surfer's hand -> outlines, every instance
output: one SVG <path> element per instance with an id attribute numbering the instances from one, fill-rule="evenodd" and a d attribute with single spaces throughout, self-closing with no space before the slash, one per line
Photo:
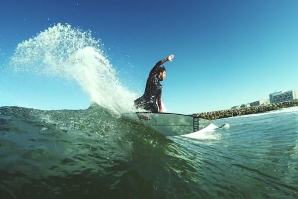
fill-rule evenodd
<path id="1" fill-rule="evenodd" d="M 174 55 L 172 53 L 169 57 L 168 55 L 168 60 L 171 61 L 174 59 Z"/>

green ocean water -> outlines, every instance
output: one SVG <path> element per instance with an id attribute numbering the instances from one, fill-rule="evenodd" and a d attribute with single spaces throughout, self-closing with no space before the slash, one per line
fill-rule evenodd
<path id="1" fill-rule="evenodd" d="M 223 119 L 213 123 L 230 123 L 230 129 L 219 129 L 204 133 L 200 139 L 172 138 L 167 138 L 147 128 L 123 121 L 116 115 L 100 107 L 94 106 L 84 110 L 71 110 L 47 111 L 17 107 L 0 107 L 0 198 L 97 198 L 272 198 L 298 198 L 298 108 L 293 108 L 262 114 Z"/>

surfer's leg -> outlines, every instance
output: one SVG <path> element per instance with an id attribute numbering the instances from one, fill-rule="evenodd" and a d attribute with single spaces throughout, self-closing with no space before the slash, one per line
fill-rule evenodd
<path id="1" fill-rule="evenodd" d="M 158 113 L 159 112 L 158 109 L 157 105 L 154 103 L 149 103 L 148 106 L 149 111 L 151 111 L 153 113 Z"/>
<path id="2" fill-rule="evenodd" d="M 140 97 L 134 101 L 134 104 L 135 108 L 143 108 L 143 103 L 144 105 L 143 101 L 143 97 Z"/>

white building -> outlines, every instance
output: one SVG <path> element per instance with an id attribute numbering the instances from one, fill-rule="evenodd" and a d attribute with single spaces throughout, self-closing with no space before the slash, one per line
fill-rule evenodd
<path id="1" fill-rule="evenodd" d="M 260 100 L 253 102 L 250 103 L 250 106 L 257 106 L 266 105 L 270 104 L 270 103 L 269 99 L 265 99 L 267 100 Z"/>
<path id="2" fill-rule="evenodd" d="M 296 99 L 297 99 L 297 92 L 294 90 L 291 90 L 287 91 L 282 91 L 276 92 L 269 94 L 270 103 L 279 103 L 283 102 L 292 101 Z"/>

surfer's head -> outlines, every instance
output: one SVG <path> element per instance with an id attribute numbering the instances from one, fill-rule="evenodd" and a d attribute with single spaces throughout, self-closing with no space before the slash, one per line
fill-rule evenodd
<path id="1" fill-rule="evenodd" d="M 157 74 L 161 82 L 162 81 L 165 79 L 166 75 L 166 70 L 164 66 L 163 65 L 159 67 L 157 71 Z"/>

